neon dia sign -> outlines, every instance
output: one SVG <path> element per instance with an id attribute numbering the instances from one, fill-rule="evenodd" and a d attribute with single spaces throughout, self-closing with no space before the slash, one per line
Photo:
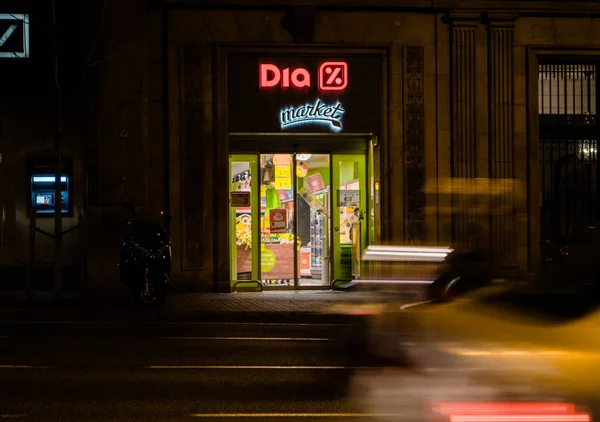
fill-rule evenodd
<path id="1" fill-rule="evenodd" d="M 325 103 L 320 98 L 315 101 L 296 106 L 289 106 L 280 110 L 280 128 L 284 129 L 299 125 L 316 124 L 325 125 L 335 132 L 342 131 L 342 120 L 345 110 L 339 101 L 332 104 Z M 283 90 L 291 89 L 302 90 L 312 87 L 311 74 L 307 69 L 302 67 L 294 68 L 287 67 L 283 68 L 271 63 L 260 63 L 259 68 L 259 89 L 272 89 L 278 87 Z M 329 93 L 343 92 L 348 85 L 348 66 L 346 62 L 338 61 L 323 62 L 318 68 L 317 75 L 318 88 L 320 92 Z"/>
<path id="2" fill-rule="evenodd" d="M 281 69 L 277 65 L 268 63 L 261 63 L 259 66 L 259 87 L 262 89 L 269 89 L 279 86 L 283 89 L 303 89 L 311 87 L 311 74 L 307 69 L 301 67 L 293 69 L 289 67 Z M 318 86 L 319 91 L 326 92 L 344 91 L 348 84 L 348 66 L 346 62 L 338 61 L 340 62 L 325 62 L 320 65 L 317 72 Z"/>

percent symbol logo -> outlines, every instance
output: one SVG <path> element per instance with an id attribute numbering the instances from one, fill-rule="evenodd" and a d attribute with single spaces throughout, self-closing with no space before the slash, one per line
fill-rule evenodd
<path id="1" fill-rule="evenodd" d="M 324 62 L 319 68 L 318 72 L 319 90 L 324 91 L 342 91 L 348 86 L 348 67 L 346 62 Z"/>

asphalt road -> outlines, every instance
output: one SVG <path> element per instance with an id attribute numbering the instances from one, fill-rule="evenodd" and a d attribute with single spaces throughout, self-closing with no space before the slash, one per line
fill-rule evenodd
<path id="1" fill-rule="evenodd" d="M 106 420 L 117 421 L 243 420 L 250 418 L 254 420 L 372 420 L 376 416 L 361 409 L 348 390 L 348 379 L 358 362 L 332 346 L 341 326 L 289 324 L 168 323 L 36 322 L 14 321 L 0 324 L 0 419 L 15 418 L 19 420 L 86 421 Z"/>

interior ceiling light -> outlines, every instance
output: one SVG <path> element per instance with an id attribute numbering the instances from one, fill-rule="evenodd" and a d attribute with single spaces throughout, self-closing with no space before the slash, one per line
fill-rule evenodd
<path id="1" fill-rule="evenodd" d="M 313 154 L 298 154 L 297 157 L 298 160 L 302 161 L 306 161 L 310 159 L 312 155 Z"/>

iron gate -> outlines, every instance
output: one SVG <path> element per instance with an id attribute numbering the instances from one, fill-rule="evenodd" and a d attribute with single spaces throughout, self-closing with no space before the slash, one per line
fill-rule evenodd
<path id="1" fill-rule="evenodd" d="M 597 65 L 593 63 L 554 62 L 539 64 L 538 93 L 540 132 L 540 161 L 542 189 L 541 194 L 541 238 L 563 243 L 576 242 L 587 233 L 588 227 L 600 220 L 600 210 L 597 192 L 598 171 L 597 160 L 597 152 L 599 135 L 596 114 L 598 99 L 596 81 Z"/>

